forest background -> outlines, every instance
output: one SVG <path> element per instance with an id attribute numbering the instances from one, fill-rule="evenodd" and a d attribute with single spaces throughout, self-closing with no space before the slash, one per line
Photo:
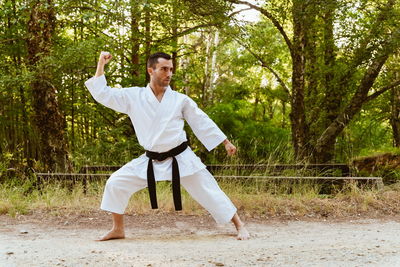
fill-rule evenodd
<path id="1" fill-rule="evenodd" d="M 93 0 L 84 1 L 46 0 L 0 0 L 0 175 L 10 168 L 18 170 L 57 171 L 77 170 L 81 165 L 108 164 L 123 164 L 143 153 L 129 119 L 126 115 L 115 112 L 95 102 L 85 87 L 84 82 L 94 75 L 100 51 L 110 51 L 114 57 L 106 70 L 107 82 L 114 87 L 145 86 L 149 80 L 146 70 L 146 59 L 152 52 L 163 51 L 172 54 L 174 66 L 173 89 L 188 94 L 210 116 L 239 148 L 237 163 L 350 162 L 353 158 L 380 152 L 393 152 L 399 155 L 400 139 L 400 2 L 393 0 L 290 0 L 253 1 L 219 0 L 190 1 L 178 0 L 127 0 L 123 1 Z M 190 143 L 197 154 L 207 163 L 228 162 L 221 147 L 209 154 L 188 128 Z M 249 9 L 258 14 L 258 19 L 247 21 L 241 14 Z"/>

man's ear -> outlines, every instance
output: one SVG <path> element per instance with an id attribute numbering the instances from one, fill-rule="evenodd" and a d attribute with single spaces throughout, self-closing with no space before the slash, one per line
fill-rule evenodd
<path id="1" fill-rule="evenodd" d="M 152 76 L 153 69 L 154 68 L 149 67 L 151 68 L 147 68 L 147 70 L 150 76 L 151 74 Z"/>

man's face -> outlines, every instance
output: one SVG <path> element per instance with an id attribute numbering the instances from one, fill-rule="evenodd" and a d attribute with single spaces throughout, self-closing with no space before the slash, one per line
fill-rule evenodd
<path id="1" fill-rule="evenodd" d="M 150 67 L 148 70 L 150 76 L 151 82 L 155 83 L 158 86 L 167 87 L 171 81 L 173 68 L 172 60 L 168 60 L 163 58 L 158 58 L 158 63 L 156 64 L 154 69 Z"/>

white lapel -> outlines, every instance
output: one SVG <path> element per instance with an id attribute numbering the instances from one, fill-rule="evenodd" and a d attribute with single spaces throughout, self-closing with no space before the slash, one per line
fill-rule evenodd
<path id="1" fill-rule="evenodd" d="M 149 99 L 150 105 L 155 107 L 154 112 L 150 112 L 153 114 L 149 114 L 152 118 L 152 122 L 150 127 L 148 129 L 148 133 L 147 144 L 150 150 L 152 148 L 157 140 L 164 130 L 170 120 L 173 116 L 174 107 L 175 107 L 176 98 L 174 93 L 170 87 L 168 86 L 160 102 L 159 102 L 149 86 L 148 85 Z"/>

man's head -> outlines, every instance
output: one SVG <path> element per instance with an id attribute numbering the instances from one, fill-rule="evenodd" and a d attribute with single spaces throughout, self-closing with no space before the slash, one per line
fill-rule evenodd
<path id="1" fill-rule="evenodd" d="M 155 83 L 156 86 L 160 86 L 164 87 L 168 86 L 171 80 L 172 76 L 173 67 L 172 60 L 171 56 L 165 53 L 159 52 L 158 52 L 149 56 L 149 57 L 147 61 L 147 70 L 150 76 L 151 83 Z"/>

